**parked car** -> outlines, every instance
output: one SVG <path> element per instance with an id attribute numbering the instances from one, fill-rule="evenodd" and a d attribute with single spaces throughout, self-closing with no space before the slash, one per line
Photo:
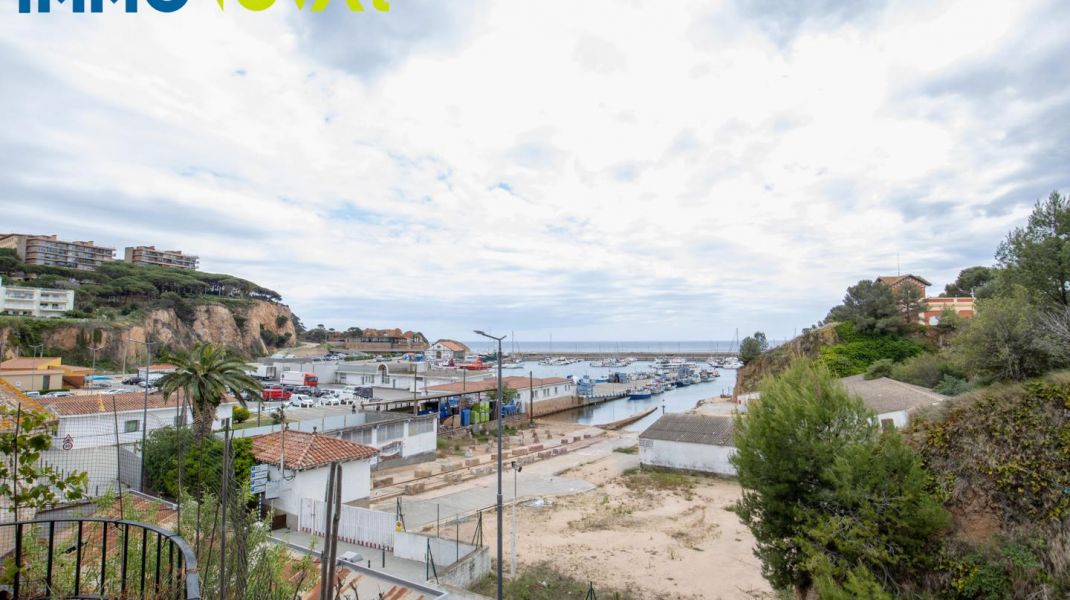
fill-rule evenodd
<path id="1" fill-rule="evenodd" d="M 120 388 L 113 388 L 105 390 L 100 393 L 106 395 L 112 395 L 128 393 L 126 389 Z"/>
<path id="2" fill-rule="evenodd" d="M 293 407 L 300 407 L 307 408 L 314 407 L 316 404 L 315 400 L 309 396 L 301 394 L 293 394 L 290 398 L 289 405 Z"/>
<path id="3" fill-rule="evenodd" d="M 27 397 L 34 398 L 40 397 L 40 393 L 37 391 L 29 391 L 24 393 Z"/>
<path id="4" fill-rule="evenodd" d="M 57 398 L 62 397 L 72 397 L 74 394 L 68 391 L 56 391 L 48 393 L 43 397 Z"/>
<path id="5" fill-rule="evenodd" d="M 336 406 L 341 404 L 341 399 L 337 395 L 330 393 L 326 393 L 320 397 L 319 401 L 321 405 L 326 406 Z"/>
<path id="6" fill-rule="evenodd" d="M 136 377 L 131 377 L 124 379 L 121 383 L 125 385 L 135 385 L 139 384 L 143 382 L 142 378 L 134 376 Z"/>

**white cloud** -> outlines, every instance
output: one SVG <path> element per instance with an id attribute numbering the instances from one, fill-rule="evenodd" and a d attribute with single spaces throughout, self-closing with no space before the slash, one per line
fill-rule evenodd
<path id="1" fill-rule="evenodd" d="M 462 336 L 474 326 L 517 331 L 518 337 L 712 339 L 762 327 L 779 338 L 822 317 L 848 284 L 902 266 L 943 284 L 962 267 L 988 261 L 1001 236 L 1051 187 L 1063 186 L 1068 87 L 1043 83 L 1068 79 L 1055 2 L 869 2 L 852 12 L 829 6 L 787 13 L 777 3 L 627 2 L 454 3 L 394 2 L 392 14 L 348 13 L 338 1 L 318 16 L 282 2 L 260 14 L 192 1 L 175 14 L 9 15 L 0 20 L 0 64 L 9 75 L 0 106 L 11 126 L 0 132 L 0 146 L 10 158 L 0 169 L 1 229 L 41 231 L 121 245 L 150 242 L 202 255 L 204 269 L 232 272 L 281 291 L 306 322 L 417 327 L 433 335 Z M 1000 59 L 1012 50 L 1020 60 L 1009 68 Z"/>

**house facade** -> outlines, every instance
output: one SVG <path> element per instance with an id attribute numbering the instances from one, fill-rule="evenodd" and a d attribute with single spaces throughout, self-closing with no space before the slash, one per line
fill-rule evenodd
<path id="1" fill-rule="evenodd" d="M 884 276 L 877 277 L 876 281 L 886 285 L 896 292 L 908 285 L 916 288 L 927 306 L 927 310 L 918 315 L 918 323 L 931 326 L 938 324 L 939 318 L 945 310 L 951 310 L 959 316 L 965 318 L 971 318 L 976 314 L 974 298 L 970 297 L 929 297 L 926 291 L 928 287 L 932 285 L 929 281 L 917 275 L 907 274 L 908 275 Z"/>
<path id="2" fill-rule="evenodd" d="M 662 416 L 639 436 L 639 456 L 641 465 L 659 468 L 710 473 L 734 477 L 736 471 L 730 460 L 735 451 L 732 438 L 734 423 L 732 416 L 694 414 L 690 413 L 676 414 L 670 413 Z"/>
<path id="3" fill-rule="evenodd" d="M 460 342 L 449 339 L 439 339 L 425 351 L 425 360 L 438 363 L 459 362 L 463 361 L 467 355 L 471 353 L 471 349 L 466 345 Z"/>
<path id="4" fill-rule="evenodd" d="M 68 311 L 75 309 L 75 291 L 4 285 L 2 278 L 0 278 L 0 314 L 10 314 L 22 316 L 45 317 L 62 317 Z"/>
<path id="5" fill-rule="evenodd" d="M 341 502 L 347 504 L 367 504 L 371 491 L 371 474 L 372 460 L 380 451 L 372 447 L 316 433 L 284 429 L 278 432 L 252 437 L 254 458 L 258 463 L 268 465 L 264 496 L 271 508 L 286 515 L 288 527 L 297 528 L 303 498 L 322 500 L 329 478 L 329 465 L 334 462 L 342 463 Z"/>
<path id="6" fill-rule="evenodd" d="M 102 264 L 114 260 L 115 248 L 97 246 L 91 241 L 61 241 L 54 235 L 0 234 L 0 248 L 15 249 L 18 258 L 28 265 L 57 266 L 85 270 L 94 270 Z"/>
<path id="7" fill-rule="evenodd" d="M 89 492 L 102 493 L 115 485 L 123 461 L 123 468 L 128 470 L 126 483 L 138 478 L 138 469 L 130 466 L 140 462 L 136 455 L 136 447 L 144 436 L 166 427 L 192 423 L 193 415 L 188 406 L 182 407 L 177 395 L 166 400 L 159 394 L 149 394 L 147 404 L 144 392 L 112 395 L 97 394 L 79 395 L 61 398 L 39 398 L 40 403 L 57 418 L 57 430 L 53 437 L 51 448 L 43 454 L 43 460 L 64 472 L 86 471 L 89 476 Z M 232 418 L 234 402 L 225 402 L 217 408 L 213 428 L 221 428 L 224 420 Z"/>

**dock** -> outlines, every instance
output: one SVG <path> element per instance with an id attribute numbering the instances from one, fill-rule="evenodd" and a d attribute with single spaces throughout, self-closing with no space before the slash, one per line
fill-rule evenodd
<path id="1" fill-rule="evenodd" d="M 516 352 L 511 354 L 525 360 L 538 360 L 548 357 L 563 357 L 584 360 L 599 360 L 618 357 L 632 357 L 645 362 L 659 358 L 673 358 L 677 357 L 691 360 L 704 361 L 709 358 L 724 359 L 740 356 L 737 351 L 716 351 L 698 352 L 688 351 L 684 352 L 667 350 L 663 352 L 627 352 L 605 351 L 581 351 L 555 350 L 551 352 Z"/>

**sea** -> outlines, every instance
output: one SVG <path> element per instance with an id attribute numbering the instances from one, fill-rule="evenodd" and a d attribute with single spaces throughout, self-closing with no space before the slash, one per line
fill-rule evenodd
<path id="1" fill-rule="evenodd" d="M 508 353 L 514 351 L 525 353 L 582 352 L 598 352 L 623 354 L 645 352 L 665 353 L 682 352 L 694 353 L 713 352 L 730 352 L 738 349 L 738 342 L 730 340 L 688 341 L 560 341 L 556 340 L 512 342 L 507 338 L 503 343 L 503 352 Z M 491 353 L 497 350 L 496 342 L 484 339 L 463 342 L 478 353 Z"/>
<path id="2" fill-rule="evenodd" d="M 683 412 L 694 408 L 698 401 L 731 393 L 735 385 L 736 370 L 718 369 L 720 376 L 712 381 L 669 390 L 664 393 L 645 400 L 618 399 L 549 416 L 544 419 L 592 425 L 601 425 L 617 421 L 653 408 L 660 409 L 627 427 L 624 430 L 641 432 L 651 425 L 661 414 Z M 594 378 L 614 372 L 635 373 L 652 370 L 651 361 L 637 361 L 623 368 L 591 367 L 590 360 L 566 365 L 541 365 L 536 361 L 524 361 L 522 369 L 503 369 L 503 376 L 519 376 L 530 375 L 537 378 L 557 376 L 564 377 L 571 375 L 577 378 L 588 375 Z M 710 407 L 714 410 L 722 409 L 727 415 L 735 406 L 726 402 Z M 631 349 L 632 353 L 644 350 Z"/>

